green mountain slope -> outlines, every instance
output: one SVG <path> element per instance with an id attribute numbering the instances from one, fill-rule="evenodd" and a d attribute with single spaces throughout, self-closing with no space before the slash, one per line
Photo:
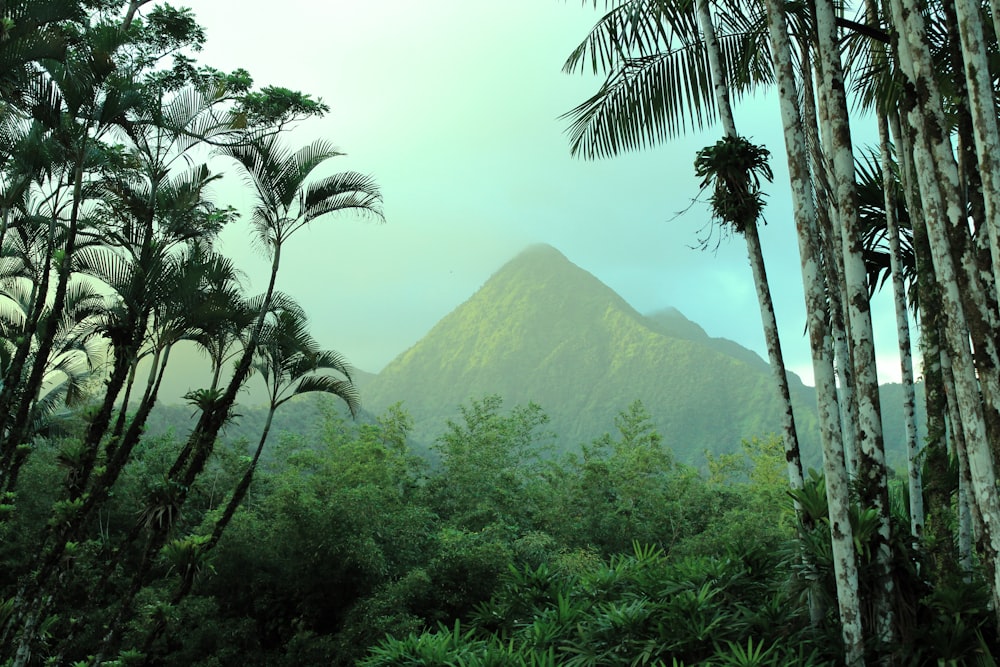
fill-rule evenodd
<path id="1" fill-rule="evenodd" d="M 502 395 L 509 405 L 535 400 L 551 417 L 550 426 L 565 447 L 587 442 L 613 428 L 613 416 L 637 398 L 643 401 L 665 438 L 683 460 L 696 460 L 703 451 L 734 451 L 742 438 L 780 430 L 780 412 L 766 364 L 753 353 L 729 341 L 709 338 L 702 330 L 675 311 L 647 318 L 636 311 L 612 290 L 549 246 L 533 246 L 500 269 L 478 292 L 439 322 L 423 339 L 389 364 L 366 388 L 363 398 L 368 409 L 377 411 L 400 400 L 416 419 L 415 438 L 426 441 L 441 433 L 447 419 L 456 416 L 458 404 L 493 392 Z M 805 430 L 814 431 L 815 409 L 808 399 L 796 406 Z"/>

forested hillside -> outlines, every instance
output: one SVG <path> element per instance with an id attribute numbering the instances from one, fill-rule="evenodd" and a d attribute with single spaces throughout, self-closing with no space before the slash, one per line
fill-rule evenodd
<path id="1" fill-rule="evenodd" d="M 779 432 L 781 406 L 766 365 L 751 352 L 731 342 L 711 339 L 679 314 L 669 320 L 643 317 L 609 288 L 550 246 L 533 246 L 499 269 L 472 297 L 439 322 L 426 336 L 382 370 L 365 393 L 365 404 L 377 411 L 401 400 L 415 419 L 414 438 L 429 442 L 463 401 L 495 393 L 514 403 L 538 402 L 551 417 L 550 427 L 563 450 L 591 440 L 609 428 L 614 415 L 635 400 L 642 400 L 653 416 L 653 422 L 682 461 L 700 461 L 704 451 L 732 452 L 743 437 Z M 815 433 L 815 404 L 810 392 L 796 378 L 795 408 L 804 433 Z M 812 435 L 804 440 L 809 461 L 818 464 L 818 440 Z"/>

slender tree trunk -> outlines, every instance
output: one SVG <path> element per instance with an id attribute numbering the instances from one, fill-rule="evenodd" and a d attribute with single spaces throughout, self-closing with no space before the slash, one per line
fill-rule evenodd
<path id="1" fill-rule="evenodd" d="M 984 198 L 986 218 L 979 232 L 987 235 L 993 268 L 993 285 L 1000 285 L 1000 245 L 997 240 L 1000 229 L 1000 140 L 992 79 L 981 20 L 981 3 L 968 0 L 954 0 L 965 71 L 965 79 Z"/>
<path id="2" fill-rule="evenodd" d="M 120 401 L 120 406 L 119 413 L 111 434 L 112 439 L 119 438 L 124 431 L 127 419 L 129 401 L 131 400 L 131 392 L 136 379 L 139 358 L 137 357 L 130 365 L 128 376 L 124 388 L 124 393 Z"/>
<path id="3" fill-rule="evenodd" d="M 940 333 L 942 326 L 940 320 L 940 296 L 924 222 L 923 213 L 912 162 L 914 130 L 908 126 L 904 133 L 897 110 L 889 115 L 891 132 L 900 148 L 898 152 L 902 189 L 911 223 L 919 300 L 919 343 L 921 352 L 926 420 L 926 433 L 922 459 L 924 470 L 930 473 L 924 478 L 928 512 L 925 517 L 925 531 L 929 526 L 937 547 L 932 554 L 938 573 L 949 567 L 953 561 L 950 546 L 954 543 L 950 520 L 951 506 L 951 494 L 948 481 L 948 455 L 946 445 L 946 416 L 947 409 L 940 360 L 941 356 Z"/>
<path id="4" fill-rule="evenodd" d="M 280 262 L 280 244 L 275 244 L 272 269 L 269 281 L 253 331 L 223 395 L 204 410 L 181 452 L 168 473 L 168 479 L 178 484 L 177 502 L 181 507 L 185 503 L 191 486 L 204 467 L 213 450 L 218 433 L 227 419 L 236 396 L 249 374 L 254 353 L 260 340 L 266 317 L 270 309 Z M 121 600 L 118 612 L 110 625 L 102 644 L 101 655 L 117 641 L 124 622 L 133 605 L 135 597 L 141 589 L 156 557 L 166 542 L 170 527 L 156 527 L 151 533 L 144 551 L 142 560 L 133 574 L 131 585 Z"/>
<path id="5" fill-rule="evenodd" d="M 941 290 L 941 300 L 945 331 L 951 358 L 955 400 L 959 411 L 958 423 L 962 425 L 976 504 L 984 522 L 984 535 L 992 553 L 998 553 L 996 517 L 1000 516 L 1000 503 L 997 498 L 995 469 L 988 443 L 982 402 L 971 350 L 961 296 L 958 289 L 958 279 L 954 269 L 948 236 L 939 218 L 934 218 L 934 206 L 940 206 L 940 199 L 935 191 L 935 184 L 926 180 L 933 177 L 929 156 L 919 150 L 915 154 L 916 169 L 923 189 L 928 193 L 925 216 L 933 261 Z M 995 562 L 989 564 L 994 576 L 992 587 L 995 602 L 1000 583 L 996 578 L 997 568 Z"/>
<path id="6" fill-rule="evenodd" d="M 54 346 L 58 325 L 58 318 L 62 316 L 72 272 L 72 262 L 75 251 L 80 212 L 83 201 L 84 160 L 87 142 L 85 140 L 77 156 L 74 171 L 73 199 L 66 241 L 57 270 L 57 282 L 50 314 L 43 329 L 39 333 L 38 346 L 29 376 L 17 407 L 14 420 L 10 426 L 14 441 L 20 442 L 29 436 L 29 415 L 36 391 L 41 385 L 48 362 L 48 358 Z"/>
<path id="7" fill-rule="evenodd" d="M 223 395 L 211 404 L 210 409 L 204 410 L 181 452 L 167 475 L 172 479 L 176 479 L 187 489 L 200 472 L 211 453 L 217 434 L 227 419 L 237 393 L 248 377 L 253 359 L 267 315 L 270 309 L 280 262 L 281 244 L 275 244 L 269 283 L 263 299 L 259 315 L 246 345 Z"/>
<path id="8" fill-rule="evenodd" d="M 974 111 L 969 99 L 974 93 L 964 77 L 958 76 L 954 83 L 957 154 L 960 190 L 964 205 L 976 228 L 975 239 L 971 236 L 969 223 L 952 227 L 953 254 L 966 262 L 965 281 L 961 288 L 973 342 L 974 356 L 984 400 L 984 415 L 988 437 L 993 446 L 994 459 L 1000 454 L 1000 414 L 997 409 L 1000 398 L 1000 361 L 997 351 L 995 333 L 998 328 L 995 276 L 998 268 L 991 255 L 991 247 L 995 245 L 990 215 L 997 203 L 988 201 L 986 195 L 992 181 L 1000 177 L 979 172 L 982 157 L 978 155 Z M 946 1 L 942 6 L 953 68 L 956 72 L 969 70 L 967 58 L 963 51 L 959 16 L 955 5 Z"/>
<path id="9" fill-rule="evenodd" d="M 973 511 L 972 482 L 964 433 L 953 391 L 946 391 L 950 437 L 953 444 L 953 453 L 958 465 L 958 488 L 956 512 L 958 521 L 958 563 L 961 571 L 967 575 L 971 574 L 973 566 L 973 535 L 978 543 L 983 540 L 982 525 L 978 521 L 974 531 Z M 946 352 L 942 350 L 941 359 L 942 373 L 946 386 L 953 388 L 950 361 Z"/>
<path id="10" fill-rule="evenodd" d="M 933 71 L 923 17 L 911 0 L 891 0 L 893 20 L 902 38 L 897 40 L 897 56 L 902 70 L 912 87 L 925 97 L 907 113 L 910 124 L 917 130 L 918 140 L 915 144 L 914 159 L 924 205 L 924 215 L 935 271 L 941 287 L 942 307 L 961 420 L 965 433 L 973 489 L 978 508 L 982 516 L 987 540 L 993 553 L 1000 553 L 1000 499 L 997 495 L 995 468 L 987 433 L 976 369 L 969 342 L 968 321 L 958 286 L 959 275 L 954 264 L 951 244 L 945 224 L 953 227 L 965 224 L 963 211 L 957 194 L 958 174 L 948 138 L 942 134 L 944 114 L 936 84 L 929 74 Z M 992 590 L 995 607 L 1000 608 L 1000 569 L 994 561 Z"/>
<path id="11" fill-rule="evenodd" d="M 828 290 L 830 324 L 833 337 L 835 367 L 840 381 L 839 390 L 839 405 L 847 471 L 849 476 L 856 475 L 861 453 L 858 432 L 857 404 L 854 394 L 854 384 L 844 311 L 846 292 L 843 288 L 840 254 L 833 251 L 828 234 L 824 234 L 823 264 L 827 285 L 838 287 Z M 821 230 L 833 230 L 835 212 L 829 198 L 830 187 L 825 157 L 822 152 L 819 128 L 817 121 L 818 108 L 813 87 L 810 51 L 808 43 L 803 43 L 801 68 L 803 117 L 805 137 L 809 151 L 811 168 L 816 184 L 816 208 L 818 225 Z"/>
<path id="12" fill-rule="evenodd" d="M 801 490 L 804 485 L 800 451 L 786 370 L 782 353 L 773 303 L 757 228 L 755 222 L 746 226 L 743 233 L 747 247 L 749 261 L 756 290 L 770 366 L 783 407 L 782 428 L 787 470 L 790 486 L 793 490 Z M 696 0 L 696 9 L 709 61 L 716 102 L 725 135 L 734 138 L 738 136 L 731 104 L 729 90 L 720 58 L 721 52 L 707 0 Z"/>
<path id="13" fill-rule="evenodd" d="M 228 503 L 224 512 L 217 522 L 213 529 L 212 536 L 207 548 L 212 548 L 217 544 L 236 511 L 248 492 L 269 434 L 276 409 L 276 404 L 272 401 L 260 439 L 251 461 Z"/>
<path id="14" fill-rule="evenodd" d="M 892 601 L 894 582 L 892 574 L 891 525 L 873 332 L 868 295 L 867 273 L 862 254 L 862 236 L 858 219 L 854 161 L 835 12 L 832 0 L 818 0 L 814 5 L 822 78 L 822 94 L 827 99 L 830 112 L 831 151 L 836 187 L 838 217 L 841 225 L 844 277 L 848 295 L 848 320 L 859 420 L 859 434 L 862 456 L 858 469 L 858 478 L 863 502 L 877 510 L 879 526 L 875 547 L 879 584 L 874 600 L 878 638 L 883 647 L 891 644 L 895 636 Z"/>
<path id="15" fill-rule="evenodd" d="M 57 214 L 54 209 L 48 223 L 49 227 L 45 252 L 37 283 L 33 283 L 21 335 L 22 340 L 17 346 L 15 354 L 3 376 L 3 385 L 0 391 L 0 433 L 3 437 L 3 455 L 0 459 L 0 491 L 12 485 L 7 485 L 4 477 L 13 458 L 14 449 L 21 443 L 15 441 L 11 432 L 13 426 L 10 413 L 22 391 L 26 391 L 24 372 L 29 359 L 33 340 L 48 297 L 52 270 L 52 261 L 55 255 L 55 233 Z"/>
<path id="16" fill-rule="evenodd" d="M 815 250 L 815 214 L 803 126 L 800 114 L 784 7 L 780 0 L 766 0 L 768 31 L 782 118 L 805 294 L 811 352 L 816 385 L 823 446 L 834 568 L 842 635 L 847 666 L 852 667 L 864 664 L 864 643 L 862 633 L 856 557 L 849 515 L 849 490 L 842 443 L 833 361 L 829 353 L 830 345 L 826 300 L 819 259 Z"/>
<path id="17" fill-rule="evenodd" d="M 21 408 L 29 409 L 34 396 L 40 387 L 40 381 L 34 386 L 29 382 L 42 351 L 42 343 L 49 333 L 55 334 L 55 324 L 47 325 L 42 320 L 49 294 L 53 261 L 56 256 L 55 235 L 57 215 L 55 207 L 50 218 L 45 254 L 40 275 L 40 285 L 32 285 L 32 296 L 23 331 L 13 359 L 6 371 L 0 397 L 0 487 L 0 492 L 15 492 L 20 468 L 30 451 L 30 443 L 25 441 L 24 423 L 27 419 L 27 412 L 21 417 Z M 32 342 L 37 339 L 40 344 L 32 359 Z M 74 196 L 78 193 L 75 183 L 71 178 L 69 186 L 73 188 Z M 73 179 L 82 174 L 82 168 L 73 170 Z M 62 267 L 56 267 L 57 275 Z M 44 328 L 39 330 L 40 322 Z M 46 358 L 49 351 L 44 351 Z"/>
<path id="18" fill-rule="evenodd" d="M 916 425 L 914 380 L 906 294 L 903 280 L 894 174 L 887 118 L 879 112 L 877 121 L 880 140 L 880 153 L 892 282 L 897 328 L 897 335 L 903 393 L 903 414 L 906 440 L 908 487 L 910 500 L 910 517 L 911 533 L 916 540 L 922 537 L 924 522 L 924 513 L 920 455 Z"/>

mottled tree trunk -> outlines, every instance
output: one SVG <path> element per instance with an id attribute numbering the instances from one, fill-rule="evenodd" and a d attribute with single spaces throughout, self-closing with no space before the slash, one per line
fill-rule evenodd
<path id="1" fill-rule="evenodd" d="M 965 79 L 985 207 L 985 218 L 979 232 L 987 234 L 992 262 L 993 285 L 1000 285 L 1000 246 L 997 235 L 1000 228 L 1000 134 L 998 126 L 993 87 L 981 20 L 981 3 L 969 0 L 953 0 L 964 63 Z"/>
<path id="2" fill-rule="evenodd" d="M 922 535 L 924 523 L 924 513 L 920 455 L 916 425 L 914 380 L 906 294 L 903 280 L 894 174 L 890 144 L 888 122 L 885 116 L 879 113 L 878 124 L 887 234 L 889 245 L 890 263 L 897 328 L 897 336 L 903 393 L 903 414 L 906 440 L 908 485 L 910 501 L 910 525 L 912 537 L 919 539 Z"/>
<path id="3" fill-rule="evenodd" d="M 794 490 L 802 489 L 804 485 L 800 451 L 787 376 L 782 353 L 773 303 L 757 228 L 755 224 L 748 224 L 743 232 L 755 285 L 769 361 L 783 409 L 782 432 L 790 487 Z M 697 0 L 696 5 L 699 24 L 702 32 L 711 70 L 714 95 L 725 134 L 730 137 L 738 136 L 732 111 L 729 90 L 721 62 L 719 45 L 707 0 Z"/>
<path id="4" fill-rule="evenodd" d="M 958 191 L 959 181 L 953 153 L 945 129 L 943 107 L 936 83 L 931 75 L 933 70 L 923 17 L 913 0 L 891 0 L 893 19 L 898 32 L 897 55 L 902 70 L 913 90 L 920 92 L 919 103 L 908 110 L 908 120 L 916 130 L 918 139 L 914 144 L 915 167 L 924 205 L 924 219 L 936 275 L 941 289 L 942 309 L 954 377 L 956 398 L 964 431 L 975 500 L 983 520 L 985 536 L 994 555 L 1000 546 L 1000 502 L 997 493 L 993 456 L 988 439 L 976 368 L 970 346 L 968 321 L 959 288 L 959 277 L 946 225 L 956 228 L 967 224 Z M 992 589 L 995 607 L 1000 607 L 1000 569 L 994 561 Z M 972 277 L 967 253 L 961 260 L 966 276 Z"/>
<path id="5" fill-rule="evenodd" d="M 834 350 L 835 366 L 839 383 L 839 404 L 846 465 L 849 476 L 856 476 L 861 454 L 859 435 L 858 408 L 854 390 L 854 381 L 848 336 L 849 324 L 845 316 L 847 297 L 846 285 L 843 279 L 843 257 L 841 252 L 836 251 L 834 235 L 839 236 L 840 225 L 835 201 L 830 198 L 831 190 L 827 160 L 821 145 L 830 143 L 829 131 L 825 132 L 821 141 L 820 124 L 828 131 L 830 125 L 826 105 L 816 99 L 813 86 L 813 71 L 808 42 L 799 46 L 802 51 L 802 100 L 805 138 L 808 146 L 816 196 L 816 212 L 823 245 L 822 258 L 828 293 L 828 303 Z"/>
<path id="6" fill-rule="evenodd" d="M 967 581 L 973 569 L 973 536 L 979 543 L 983 538 L 981 521 L 973 521 L 973 500 L 972 483 L 964 432 L 954 394 L 953 379 L 949 357 L 943 349 L 941 355 L 942 378 L 946 387 L 949 432 L 953 453 L 958 465 L 957 519 L 958 529 L 957 547 L 958 551 L 958 563 Z"/>
<path id="7" fill-rule="evenodd" d="M 892 574 L 891 525 L 873 332 L 868 294 L 867 272 L 862 255 L 862 236 L 858 219 L 854 161 L 834 4 L 831 0 L 819 0 L 814 4 L 817 37 L 822 75 L 821 94 L 827 99 L 831 140 L 828 148 L 832 156 L 838 216 L 840 222 L 845 283 L 847 291 L 849 336 L 859 421 L 859 435 L 862 457 L 856 471 L 862 502 L 876 510 L 879 524 L 875 549 L 879 583 L 874 600 L 878 638 L 884 646 L 893 642 L 893 610 L 891 602 L 894 584 Z"/>
<path id="8" fill-rule="evenodd" d="M 849 515 L 849 486 L 845 465 L 829 329 L 825 291 L 819 258 L 816 252 L 815 213 L 807 152 L 800 113 L 784 6 L 780 0 L 765 0 L 772 58 L 779 95 L 780 110 L 784 133 L 807 313 L 810 345 L 816 384 L 823 450 L 835 577 L 846 663 L 851 667 L 864 664 L 864 650 L 858 589 L 858 576 L 853 536 Z"/>
<path id="9" fill-rule="evenodd" d="M 951 528 L 951 495 L 948 479 L 948 454 L 946 450 L 946 417 L 947 409 L 940 360 L 941 354 L 940 333 L 941 329 L 939 289 L 935 275 L 923 217 L 923 211 L 913 169 L 912 158 L 915 131 L 907 125 L 905 131 L 899 120 L 899 115 L 896 111 L 889 116 L 891 132 L 900 148 L 898 152 L 902 190 L 911 222 L 919 301 L 919 343 L 921 351 L 926 417 L 926 433 L 922 458 L 924 470 L 930 473 L 923 479 L 926 498 L 925 529 L 931 528 L 936 547 L 932 555 L 939 571 L 950 566 L 952 561 L 951 546 L 954 540 Z"/>

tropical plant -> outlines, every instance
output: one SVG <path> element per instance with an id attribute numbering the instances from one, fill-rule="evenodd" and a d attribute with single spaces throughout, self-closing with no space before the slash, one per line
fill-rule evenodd
<path id="1" fill-rule="evenodd" d="M 701 189 L 711 189 L 710 202 L 714 217 L 724 224 L 730 225 L 738 233 L 745 233 L 747 226 L 756 224 L 761 219 L 765 204 L 760 189 L 762 181 L 772 182 L 773 174 L 768 163 L 769 151 L 761 146 L 756 146 L 743 137 L 729 135 L 715 144 L 698 151 L 695 162 L 695 174 L 702 179 Z"/>

